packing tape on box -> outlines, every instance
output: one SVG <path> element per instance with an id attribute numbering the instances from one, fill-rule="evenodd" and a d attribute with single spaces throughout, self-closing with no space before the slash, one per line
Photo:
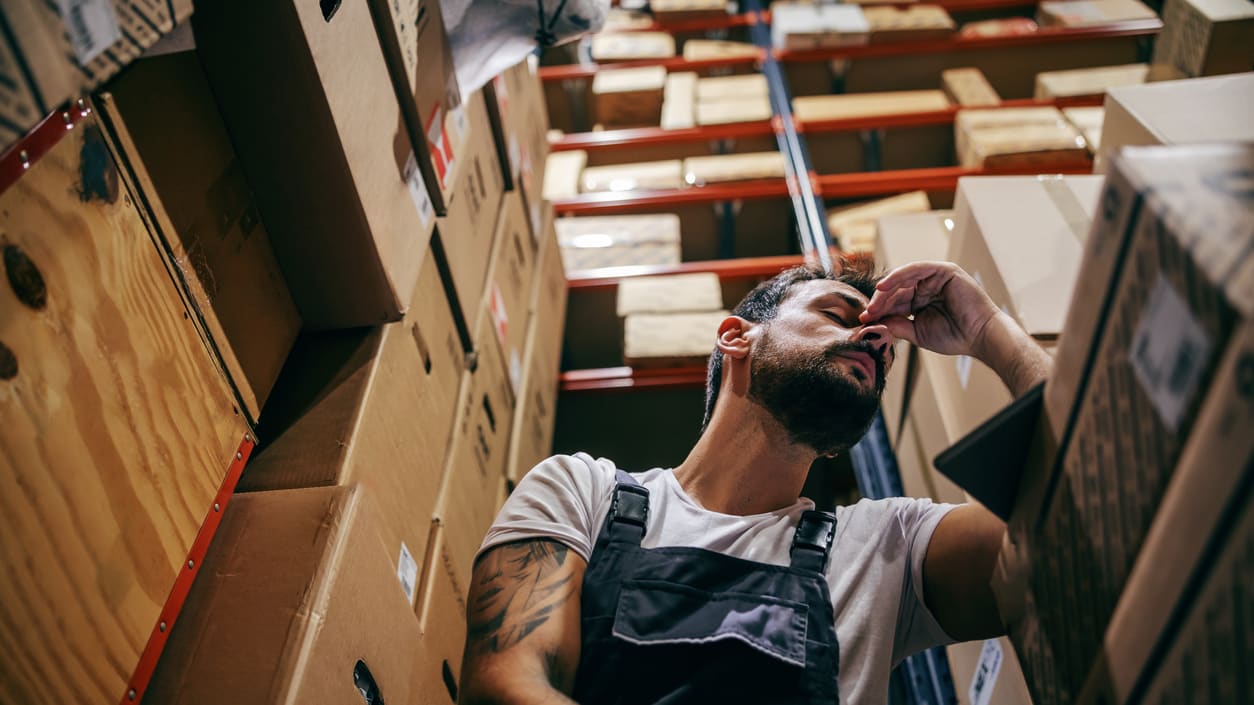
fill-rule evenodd
<path id="1" fill-rule="evenodd" d="M 1055 206 L 1070 230 L 1082 245 L 1086 239 L 1091 219 L 1072 190 L 1067 185 L 1064 177 L 1060 175 L 1042 175 L 1037 177 L 1043 188 Z"/>

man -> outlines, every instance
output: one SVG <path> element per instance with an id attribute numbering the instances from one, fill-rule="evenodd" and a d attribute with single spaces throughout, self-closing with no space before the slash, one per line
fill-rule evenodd
<path id="1" fill-rule="evenodd" d="M 997 636 L 1004 631 L 988 584 L 1005 526 L 982 506 L 937 505 L 925 499 L 864 500 L 828 515 L 798 496 L 813 460 L 845 451 L 864 434 L 875 412 L 898 337 L 939 353 L 971 355 L 993 368 L 1016 396 L 1046 376 L 1051 360 L 962 270 L 949 263 L 912 263 L 875 280 L 868 261 L 848 260 L 835 277 L 807 267 L 789 270 L 755 288 L 720 325 L 709 366 L 706 418 L 700 439 L 680 466 L 631 475 L 584 454 L 551 457 L 529 472 L 506 503 L 481 547 L 470 589 L 462 703 L 885 703 L 890 670 L 907 655 L 934 645 Z"/>

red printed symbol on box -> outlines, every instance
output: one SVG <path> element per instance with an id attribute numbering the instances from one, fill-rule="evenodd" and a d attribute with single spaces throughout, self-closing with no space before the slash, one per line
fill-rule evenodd
<path id="1" fill-rule="evenodd" d="M 493 283 L 490 306 L 493 323 L 502 348 L 506 345 L 508 329 L 508 319 L 504 303 L 504 300 L 498 285 Z"/>
<path id="2" fill-rule="evenodd" d="M 448 138 L 442 107 L 438 102 L 434 107 L 426 126 L 426 137 L 430 148 L 431 158 L 437 174 L 442 189 L 448 189 L 448 180 L 453 171 L 454 159 L 454 148 L 453 141 Z"/>

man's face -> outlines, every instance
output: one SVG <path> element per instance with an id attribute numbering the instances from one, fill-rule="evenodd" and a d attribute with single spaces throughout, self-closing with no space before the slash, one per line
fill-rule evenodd
<path id="1" fill-rule="evenodd" d="M 846 450 L 864 435 L 876 412 L 885 377 L 893 361 L 893 340 L 882 326 L 862 326 L 857 319 L 867 303 L 866 297 L 848 284 L 826 280 L 797 283 L 780 306 L 777 317 L 767 323 L 752 350 L 749 397 L 773 415 L 787 430 L 793 441 L 813 448 L 818 454 L 829 455 Z"/>

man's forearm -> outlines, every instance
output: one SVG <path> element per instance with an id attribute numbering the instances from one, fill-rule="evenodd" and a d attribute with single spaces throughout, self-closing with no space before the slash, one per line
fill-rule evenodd
<path id="1" fill-rule="evenodd" d="M 1053 360 L 1008 314 L 1001 313 L 990 320 L 982 334 L 979 346 L 974 352 L 976 357 L 996 372 L 1014 397 L 1018 397 L 1047 378 L 1052 370 Z"/>

